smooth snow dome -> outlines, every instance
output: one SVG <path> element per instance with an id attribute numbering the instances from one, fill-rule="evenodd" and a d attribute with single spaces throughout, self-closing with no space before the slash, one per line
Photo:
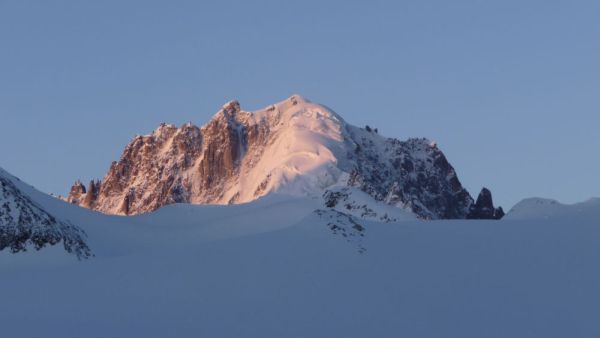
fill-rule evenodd
<path id="1" fill-rule="evenodd" d="M 3 291 L 0 318 L 3 337 L 169 337 L 499 337 L 594 337 L 600 335 L 600 273 L 597 267 L 600 257 L 600 232 L 597 200 L 584 205 L 597 212 L 578 217 L 561 211 L 562 218 L 531 212 L 527 220 L 517 218 L 498 221 L 405 221 L 386 223 L 360 220 L 360 226 L 345 222 L 335 210 L 324 209 L 316 199 L 271 195 L 248 204 L 229 206 L 169 205 L 153 213 L 132 217 L 108 216 L 71 205 L 43 194 L 17 180 L 14 184 L 57 218 L 71 221 L 86 231 L 94 257 L 81 262 L 58 246 L 22 254 L 0 253 L 0 287 Z"/>
<path id="2" fill-rule="evenodd" d="M 258 187 L 265 179 L 265 172 L 270 175 L 267 193 L 270 189 L 292 195 L 301 196 L 321 191 L 326 187 L 336 183 L 342 172 L 337 168 L 338 158 L 345 154 L 342 135 L 344 124 L 343 120 L 332 111 L 321 105 L 313 103 L 298 95 L 294 95 L 288 99 L 253 113 L 249 113 L 248 118 L 253 120 L 253 124 L 260 124 L 262 120 L 273 121 L 279 121 L 273 130 L 273 142 L 268 145 L 264 151 L 267 155 L 260 158 L 258 162 L 249 170 L 241 169 L 239 186 L 224 195 L 223 201 L 229 200 L 236 194 L 240 195 L 239 202 L 247 202 L 257 198 L 254 194 Z M 332 151 L 338 150 L 337 155 Z"/>

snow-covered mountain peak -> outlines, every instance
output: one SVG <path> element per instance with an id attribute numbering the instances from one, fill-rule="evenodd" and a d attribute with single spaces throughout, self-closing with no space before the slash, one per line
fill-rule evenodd
<path id="1" fill-rule="evenodd" d="M 221 119 L 238 121 L 239 123 L 254 124 L 267 123 L 274 127 L 279 123 L 280 126 L 300 126 L 310 120 L 330 120 L 339 124 L 343 124 L 343 120 L 340 116 L 330 109 L 324 106 L 314 103 L 307 99 L 299 95 L 293 95 L 287 99 L 252 112 L 244 110 L 238 100 L 233 100 L 226 103 L 221 108 L 205 126 L 211 124 L 212 121 Z M 309 127 L 310 123 L 303 126 Z"/>
<path id="2" fill-rule="evenodd" d="M 333 110 L 298 95 L 289 98 L 253 112 L 245 111 L 237 100 L 227 102 L 202 128 L 187 123 L 180 128 L 164 123 L 151 134 L 134 138 L 126 148 L 120 160 L 114 163 L 100 184 L 92 183 L 95 196 L 83 192 L 79 184 L 67 198 L 71 202 L 107 213 L 122 214 L 135 214 L 151 211 L 170 203 L 206 203 L 225 204 L 250 202 L 271 192 L 300 196 L 321 197 L 327 188 L 335 186 L 353 186 L 368 194 L 375 200 L 408 210 L 423 218 L 465 218 L 475 202 L 461 185 L 454 170 L 436 144 L 427 139 L 412 139 L 401 141 L 379 135 L 376 128 L 352 126 Z"/>

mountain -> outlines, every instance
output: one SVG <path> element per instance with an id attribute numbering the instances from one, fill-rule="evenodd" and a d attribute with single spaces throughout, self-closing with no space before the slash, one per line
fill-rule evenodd
<path id="1" fill-rule="evenodd" d="M 37 203 L 33 201 L 29 195 L 20 189 L 18 185 L 23 185 L 20 181 L 0 168 L 0 251 L 7 248 L 14 253 L 26 251 L 29 246 L 39 250 L 44 247 L 56 245 L 62 243 L 65 250 L 81 258 L 89 257 L 91 253 L 85 241 L 86 234 L 78 227 L 65 220 L 58 219 L 45 210 Z"/>
<path id="2" fill-rule="evenodd" d="M 564 204 L 552 199 L 540 198 L 527 198 L 514 205 L 507 215 L 507 219 L 514 220 L 549 219 L 573 220 L 588 219 L 600 219 L 600 198 L 592 198 L 586 201 L 573 204 Z"/>
<path id="3" fill-rule="evenodd" d="M 91 181 L 87 188 L 79 181 L 73 185 L 67 199 L 71 203 L 109 214 L 132 215 L 153 211 L 165 205 L 176 203 L 209 204 L 235 204 L 249 202 L 272 192 L 297 196 L 329 197 L 328 191 L 352 186 L 372 197 L 369 203 L 378 202 L 407 210 L 424 219 L 470 218 L 498 218 L 492 205 L 478 205 L 462 186 L 455 171 L 436 144 L 426 139 L 412 139 L 401 141 L 379 135 L 377 129 L 356 127 L 347 123 L 331 109 L 295 95 L 288 99 L 254 112 L 243 111 L 236 100 L 226 103 L 208 123 L 201 127 L 188 123 L 179 128 L 169 124 L 162 124 L 151 134 L 134 138 L 126 147 L 119 161 L 113 162 L 106 176 L 100 181 Z M 492 212 L 480 212 L 481 207 L 491 208 Z"/>

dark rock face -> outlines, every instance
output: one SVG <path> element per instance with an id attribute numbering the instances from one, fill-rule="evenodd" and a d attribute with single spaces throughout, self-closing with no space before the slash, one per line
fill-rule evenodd
<path id="1" fill-rule="evenodd" d="M 484 187 L 481 191 L 475 203 L 471 206 L 468 214 L 466 218 L 471 219 L 500 219 L 504 216 L 504 212 L 501 207 L 495 208 L 493 204 L 492 195 L 490 191 Z"/>
<path id="2" fill-rule="evenodd" d="M 7 248 L 14 253 L 26 251 L 29 244 L 38 250 L 46 246 L 52 246 L 62 242 L 65 250 L 76 255 L 79 259 L 91 256 L 91 252 L 84 239 L 86 234 L 77 227 L 69 223 L 57 219 L 44 210 L 23 193 L 7 178 L 0 177 L 0 251 Z"/>
<path id="3" fill-rule="evenodd" d="M 390 138 L 385 140 L 383 155 L 377 149 L 382 147 L 375 144 L 367 137 L 362 137 L 360 132 L 356 132 L 351 136 L 356 143 L 355 153 L 348 156 L 357 158 L 357 165 L 350 175 L 349 185 L 356 186 L 366 192 L 377 200 L 402 207 L 407 207 L 420 217 L 426 219 L 435 219 L 439 218 L 448 219 L 465 218 L 473 201 L 470 195 L 462 186 L 453 168 L 440 150 L 426 139 L 411 139 L 404 141 Z"/>

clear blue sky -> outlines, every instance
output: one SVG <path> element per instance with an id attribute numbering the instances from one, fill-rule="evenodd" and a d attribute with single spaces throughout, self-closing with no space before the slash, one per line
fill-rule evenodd
<path id="1" fill-rule="evenodd" d="M 377 126 L 382 134 L 403 139 L 414 136 L 434 138 L 457 170 L 462 183 L 475 195 L 484 184 L 492 190 L 496 201 L 508 208 L 523 197 L 542 196 L 573 203 L 600 194 L 600 1 L 203 1 L 40 1 L 0 0 L 0 165 L 45 192 L 66 193 L 74 179 L 101 178 L 134 134 L 150 133 L 160 122 L 204 124 L 226 100 L 237 98 L 246 110 L 254 110 L 297 93 L 334 109 L 352 124 Z"/>

